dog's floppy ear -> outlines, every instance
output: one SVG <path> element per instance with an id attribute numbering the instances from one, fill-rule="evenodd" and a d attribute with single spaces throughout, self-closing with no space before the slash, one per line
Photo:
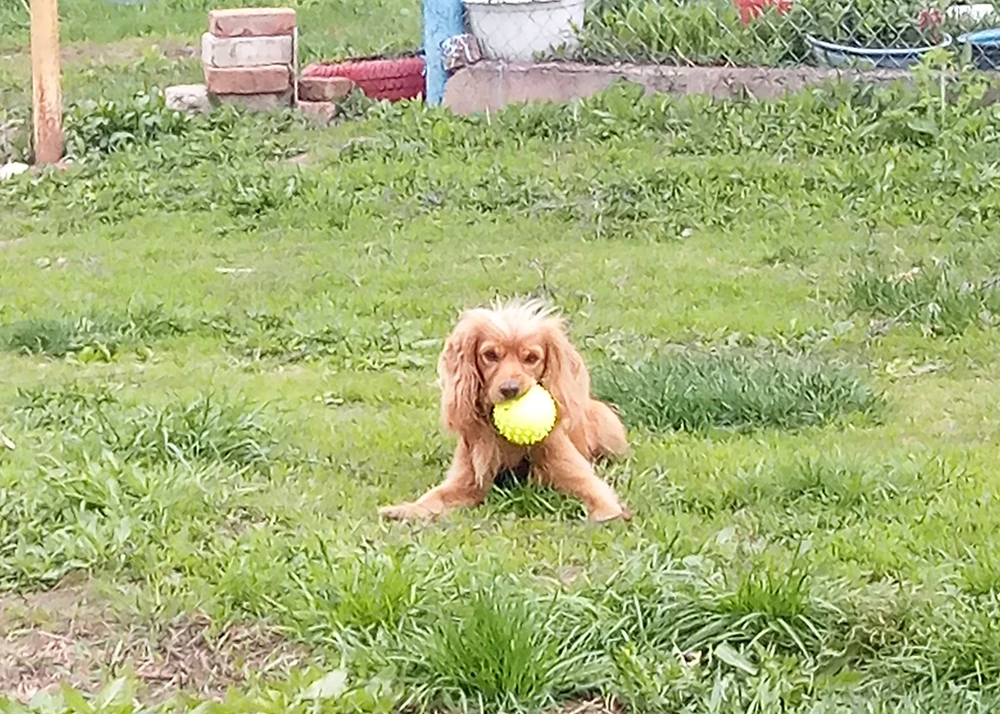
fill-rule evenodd
<path id="1" fill-rule="evenodd" d="M 442 420 L 446 429 L 454 433 L 460 433 L 473 423 L 480 419 L 480 397 L 484 382 L 477 366 L 477 354 L 482 336 L 481 321 L 474 312 L 464 314 L 447 339 L 438 363 L 439 380 L 442 391 Z"/>
<path id="2" fill-rule="evenodd" d="M 560 418 L 570 423 L 577 423 L 586 418 L 586 409 L 590 394 L 590 379 L 583 358 L 566 336 L 564 325 L 558 318 L 549 318 L 542 329 L 545 352 L 545 368 L 541 381 L 552 395 L 560 410 Z"/>

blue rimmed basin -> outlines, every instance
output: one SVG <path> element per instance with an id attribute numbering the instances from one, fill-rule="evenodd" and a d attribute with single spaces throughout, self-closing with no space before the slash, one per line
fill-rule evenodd
<path id="1" fill-rule="evenodd" d="M 951 46 L 953 40 L 950 35 L 945 35 L 941 42 L 936 45 L 910 48 L 868 48 L 842 45 L 825 41 L 810 35 L 806 37 L 815 57 L 822 63 L 831 67 L 855 66 L 864 69 L 908 69 L 919 63 L 923 56 L 930 51 Z"/>

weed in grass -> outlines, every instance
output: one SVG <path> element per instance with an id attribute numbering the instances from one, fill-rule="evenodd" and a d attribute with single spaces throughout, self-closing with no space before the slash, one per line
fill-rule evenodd
<path id="1" fill-rule="evenodd" d="M 654 714 L 671 714 L 682 711 L 708 696 L 710 692 L 710 678 L 701 665 L 701 658 L 688 655 L 678 651 L 664 651 L 629 643 L 615 650 L 612 654 L 615 671 L 613 688 L 618 698 L 632 711 Z"/>
<path id="2" fill-rule="evenodd" d="M 19 117 L 9 115 L 7 111 L 0 109 L 0 165 L 20 159 L 28 155 L 27 134 L 24 130 L 24 121 Z"/>
<path id="3" fill-rule="evenodd" d="M 679 508 L 692 513 L 715 515 L 751 510 L 776 514 L 776 521 L 793 521 L 787 514 L 810 515 L 818 512 L 832 523 L 843 524 L 890 511 L 899 499 L 909 500 L 940 487 L 941 481 L 930 469 L 922 469 L 921 464 L 908 461 L 892 462 L 871 462 L 859 458 L 804 455 L 791 455 L 788 459 L 765 460 L 735 468 L 714 467 L 677 487 L 676 500 Z"/>
<path id="4" fill-rule="evenodd" d="M 158 149 L 150 159 L 163 166 L 178 167 L 212 159 L 224 165 L 236 157 L 254 157 L 258 159 L 276 159 L 288 157 L 294 151 L 285 132 L 302 121 L 292 114 L 275 113 L 250 117 L 233 107 L 222 107 L 207 117 L 193 117 L 166 107 L 164 95 L 157 89 L 139 91 L 131 97 L 121 100 L 108 99 L 90 100 L 73 104 L 67 108 L 65 126 L 67 154 L 72 157 L 93 160 L 115 153 L 140 147 L 152 147 Z"/>
<path id="5" fill-rule="evenodd" d="M 223 335 L 230 349 L 241 357 L 252 362 L 269 361 L 279 364 L 290 364 L 320 360 L 331 361 L 348 369 L 375 371 L 391 368 L 400 369 L 416 369 L 425 367 L 433 363 L 440 345 L 439 339 L 426 337 L 418 325 L 397 319 L 384 321 L 362 332 L 354 328 L 330 324 L 318 328 L 300 327 L 282 317 L 266 313 L 248 314 L 246 320 L 233 320 L 223 317 L 210 321 L 211 327 Z"/>
<path id="6" fill-rule="evenodd" d="M 474 590 L 465 598 L 447 609 L 429 631 L 417 638 L 397 663 L 407 671 L 406 677 L 416 689 L 415 699 L 428 704 L 464 710 L 519 711 L 554 704 L 561 697 L 593 691 L 601 686 L 604 668 L 598 665 L 599 655 L 593 633 L 584 626 L 566 629 L 566 615 L 571 601 L 541 598 L 508 583 L 496 581 Z"/>
<path id="7" fill-rule="evenodd" d="M 138 573 L 155 566 L 155 559 L 168 540 L 176 547 L 189 537 L 195 543 L 208 537 L 226 517 L 227 503 L 238 491 L 251 492 L 243 476 L 206 465 L 167 464 L 154 468 L 121 462 L 112 457 L 84 458 L 66 462 L 50 456 L 43 465 L 29 472 L 0 472 L 0 592 L 55 584 L 70 571 L 97 569 L 119 572 L 127 567 Z M 185 560 L 175 551 L 178 561 Z"/>
<path id="8" fill-rule="evenodd" d="M 661 432 L 673 429 L 695 431 L 717 427 L 741 430 L 765 428 L 792 429 L 823 424 L 854 416 L 876 419 L 884 407 L 884 398 L 854 372 L 840 365 L 805 356 L 774 354 L 762 356 L 744 351 L 722 351 L 708 354 L 684 351 L 663 354 L 641 363 L 605 365 L 595 370 L 595 393 L 617 406 L 628 426 Z"/>
<path id="9" fill-rule="evenodd" d="M 964 591 L 974 596 L 988 596 L 1000 594 L 1000 559 L 995 552 L 988 549 L 976 549 L 968 548 L 967 562 L 962 565 L 960 572 L 960 582 Z"/>
<path id="10" fill-rule="evenodd" d="M 398 711 L 399 693 L 392 690 L 392 682 L 383 677 L 360 679 L 352 677 L 350 672 L 339 668 L 326 671 L 314 667 L 301 671 L 293 671 L 286 681 L 256 682 L 247 693 L 232 691 L 228 693 L 225 702 L 213 706 L 223 712 L 257 711 L 263 706 L 266 710 L 291 714 L 309 714 L 313 712 L 334 712 L 348 714 L 391 714 Z"/>
<path id="11" fill-rule="evenodd" d="M 796 460 L 790 467 L 781 470 L 776 474 L 772 487 L 778 500 L 792 504 L 807 501 L 841 509 L 849 509 L 861 507 L 868 503 L 888 501 L 898 494 L 893 478 L 893 468 L 880 465 L 873 467 L 865 463 L 853 463 L 823 458 L 805 458 Z"/>
<path id="12" fill-rule="evenodd" d="M 261 467 L 270 462 L 276 441 L 269 425 L 263 420 L 261 409 L 220 399 L 212 394 L 203 394 L 191 401 L 176 400 L 163 406 L 141 405 L 129 408 L 123 406 L 107 386 L 83 387 L 79 383 L 55 388 L 44 386 L 20 390 L 15 412 L 21 415 L 27 428 L 74 440 L 76 445 L 86 450 L 89 446 L 107 450 L 125 461 L 151 465 L 179 462 L 219 462 L 239 467 Z"/>
<path id="13" fill-rule="evenodd" d="M 317 575 L 322 585 L 316 588 L 316 596 L 322 603 L 322 610 L 333 621 L 333 631 L 338 634 L 342 629 L 354 630 L 369 634 L 378 629 L 396 631 L 417 603 L 421 592 L 431 584 L 422 582 L 420 568 L 408 554 L 406 548 L 383 548 L 380 552 L 369 547 L 334 560 L 321 542 L 319 546 L 327 569 Z"/>
<path id="14" fill-rule="evenodd" d="M 772 250 L 764 254 L 760 260 L 762 265 L 777 267 L 787 265 L 803 268 L 815 258 L 815 250 L 795 243 L 785 243 L 777 246 Z"/>
<path id="15" fill-rule="evenodd" d="M 108 418 L 107 413 L 118 405 L 117 392 L 111 386 L 104 384 L 84 384 L 75 382 L 55 387 L 44 385 L 32 388 L 17 388 L 14 414 L 22 419 L 24 427 L 30 430 L 40 430 L 52 433 L 83 435 L 106 427 Z"/>
<path id="16" fill-rule="evenodd" d="M 898 682 L 889 681 L 877 690 L 866 695 L 856 695 L 844 694 L 828 697 L 815 708 L 822 714 L 844 711 L 844 707 L 851 707 L 855 710 L 870 711 L 874 714 L 985 714 L 996 711 L 1000 705 L 1000 695 L 947 683 L 938 682 L 914 687 L 904 687 Z"/>
<path id="17" fill-rule="evenodd" d="M 315 193 L 316 177 L 291 169 L 281 171 L 270 165 L 242 163 L 236 169 L 222 170 L 218 182 L 214 184 L 209 200 L 212 207 L 227 211 L 232 217 L 241 219 L 251 224 L 267 214 L 283 208 L 289 208 L 301 203 L 303 196 L 310 192 Z"/>
<path id="18" fill-rule="evenodd" d="M 847 303 L 853 311 L 869 313 L 896 323 L 919 325 L 926 334 L 938 336 L 956 336 L 974 326 L 989 327 L 996 323 L 1000 314 L 1000 293 L 997 289 L 997 280 L 994 276 L 983 280 L 971 280 L 961 276 L 956 266 L 943 261 L 930 265 L 916 265 L 905 271 L 888 276 L 871 269 L 858 272 L 851 276 L 848 287 Z"/>
<path id="19" fill-rule="evenodd" d="M 0 327 L 0 347 L 8 351 L 31 355 L 35 354 L 58 358 L 75 355 L 85 360 L 110 360 L 122 350 L 148 348 L 154 341 L 185 334 L 190 328 L 185 321 L 169 314 L 159 305 L 132 304 L 122 315 L 100 314 L 75 318 L 44 318 L 20 320 Z"/>
<path id="20" fill-rule="evenodd" d="M 317 202 L 323 195 L 309 176 L 273 163 L 302 152 L 291 129 L 302 120 L 291 114 L 264 114 L 245 116 L 230 106 L 205 118 L 187 119 L 164 107 L 162 95 L 142 92 L 129 102 L 106 101 L 70 110 L 69 148 L 82 159 L 68 171 L 41 174 L 27 181 L 7 182 L 0 187 L 0 198 L 34 211 L 55 209 L 54 231 L 79 230 L 94 221 L 112 225 L 146 214 L 153 208 L 181 211 L 226 211 L 242 229 L 254 228 L 256 220 L 278 208 L 300 206 L 304 195 Z M 206 180 L 202 168 L 212 165 L 211 179 Z"/>
<path id="21" fill-rule="evenodd" d="M 936 626 L 924 634 L 931 661 L 946 679 L 959 681 L 995 693 L 1000 672 L 1000 595 L 992 593 L 978 598 L 955 597 L 938 614 Z"/>
<path id="22" fill-rule="evenodd" d="M 137 426 L 127 436 L 119 434 L 119 440 L 112 448 L 124 458 L 150 464 L 174 461 L 217 461 L 243 467 L 261 466 L 269 461 L 275 440 L 268 426 L 262 421 L 260 408 L 248 409 L 246 405 L 228 402 L 208 393 L 190 402 L 178 402 L 159 408 L 142 405 L 130 417 Z"/>
<path id="23" fill-rule="evenodd" d="M 67 155 L 73 157 L 82 157 L 92 152 L 101 153 L 110 153 L 138 145 L 148 145 L 166 136 L 178 136 L 188 131 L 192 123 L 187 114 L 168 109 L 162 94 L 141 92 L 125 103 L 112 100 L 92 100 L 69 107 L 65 119 L 65 139 Z"/>
<path id="24" fill-rule="evenodd" d="M 797 653 L 807 657 L 819 655 L 824 646 L 824 638 L 830 635 L 829 623 L 821 622 L 837 612 L 813 595 L 811 589 L 806 587 L 807 574 L 794 565 L 782 569 L 778 566 L 765 564 L 760 573 L 749 569 L 735 575 L 734 582 L 706 582 L 695 580 L 692 587 L 662 593 L 668 597 L 660 604 L 650 603 L 656 624 L 650 631 L 655 633 L 653 643 L 680 647 L 682 651 L 711 651 L 724 643 L 732 647 L 742 647 L 760 644 L 778 647 L 787 653 Z"/>
<path id="25" fill-rule="evenodd" d="M 582 504 L 578 500 L 551 489 L 528 483 L 505 483 L 494 485 L 488 495 L 486 503 L 489 512 L 512 515 L 518 518 L 542 518 L 548 520 L 578 520 L 584 513 Z"/>

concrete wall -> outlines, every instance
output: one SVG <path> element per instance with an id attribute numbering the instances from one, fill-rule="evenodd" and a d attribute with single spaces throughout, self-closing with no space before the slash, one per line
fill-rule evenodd
<path id="1" fill-rule="evenodd" d="M 507 104 L 545 101 L 564 102 L 590 96 L 609 87 L 613 82 L 623 79 L 640 84 L 649 92 L 662 92 L 679 95 L 695 93 L 706 94 L 716 98 L 737 98 L 746 96 L 773 98 L 788 92 L 839 78 L 854 79 L 882 83 L 906 77 L 907 72 L 897 71 L 852 72 L 813 68 L 745 68 L 677 67 L 638 65 L 599 66 L 569 63 L 523 64 L 484 61 L 457 71 L 448 82 L 445 89 L 444 106 L 462 114 L 498 109 Z"/>

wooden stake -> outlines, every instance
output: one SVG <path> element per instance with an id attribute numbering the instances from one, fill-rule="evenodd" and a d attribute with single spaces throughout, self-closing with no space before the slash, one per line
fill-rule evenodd
<path id="1" fill-rule="evenodd" d="M 62 103 L 60 79 L 60 60 L 58 18 L 58 0 L 31 0 L 31 27 L 30 31 L 33 91 L 33 131 L 35 162 L 42 164 L 56 163 L 62 158 L 63 148 L 62 121 Z"/>

